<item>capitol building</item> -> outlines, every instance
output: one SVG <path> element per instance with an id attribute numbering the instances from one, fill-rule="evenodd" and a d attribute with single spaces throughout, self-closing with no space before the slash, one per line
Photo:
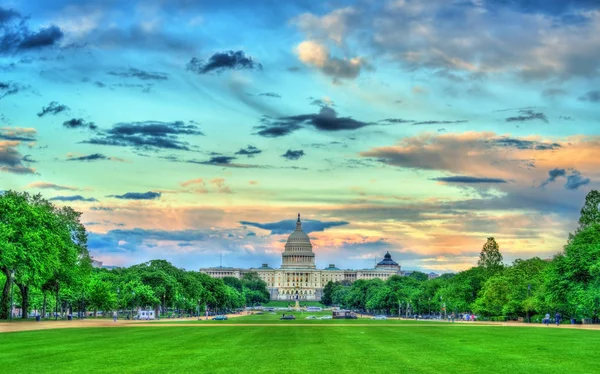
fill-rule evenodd
<path id="1" fill-rule="evenodd" d="M 288 237 L 282 257 L 282 264 L 280 268 L 276 269 L 270 267 L 266 263 L 259 268 L 241 269 L 243 268 L 219 267 L 201 268 L 200 271 L 216 278 L 231 277 L 242 278 L 245 273 L 256 272 L 262 280 L 266 282 L 270 295 L 271 300 L 320 300 L 324 286 L 331 281 L 346 281 L 353 282 L 360 279 L 370 280 L 376 278 L 384 280 L 394 275 L 402 275 L 400 265 L 392 259 L 390 253 L 386 253 L 383 259 L 373 269 L 353 270 L 341 270 L 331 263 L 326 269 L 317 269 L 315 263 L 315 256 L 309 236 L 302 230 L 302 224 L 299 213 L 295 229 Z"/>

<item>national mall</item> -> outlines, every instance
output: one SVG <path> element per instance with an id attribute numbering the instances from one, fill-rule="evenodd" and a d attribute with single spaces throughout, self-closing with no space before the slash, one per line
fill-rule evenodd
<path id="1" fill-rule="evenodd" d="M 203 268 L 199 271 L 216 278 L 231 277 L 241 278 L 245 273 L 256 272 L 267 284 L 272 300 L 320 300 L 323 288 L 330 281 L 345 281 L 353 282 L 360 279 L 371 279 L 378 278 L 384 280 L 393 275 L 402 275 L 400 265 L 392 259 L 389 252 L 385 254 L 384 259 L 377 264 L 374 269 L 354 270 L 343 270 L 336 268 L 334 264 L 330 264 L 328 268 L 321 270 L 316 269 L 313 247 L 307 234 L 303 232 L 299 213 L 295 230 L 290 234 L 285 245 L 285 249 L 282 255 L 282 266 L 278 269 L 271 268 L 265 263 L 260 268 L 240 269 L 242 268 L 220 267 Z"/>

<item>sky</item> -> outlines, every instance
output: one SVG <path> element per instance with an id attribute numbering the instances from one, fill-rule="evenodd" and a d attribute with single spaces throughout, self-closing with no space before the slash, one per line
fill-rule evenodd
<path id="1" fill-rule="evenodd" d="M 600 186 L 600 4 L 595 0 L 479 0 L 239 1 L 148 0 L 140 1 L 9 0 L 0 2 L 0 189 L 40 193 L 57 205 L 69 205 L 82 213 L 91 255 L 106 265 L 125 266 L 162 258 L 189 270 L 218 265 L 239 267 L 280 266 L 283 247 L 299 212 L 313 244 L 318 267 L 371 268 L 388 250 L 404 270 L 444 273 L 472 268 L 488 237 L 495 237 L 507 264 L 518 258 L 548 258 L 561 251 L 576 223 L 587 192 Z"/>

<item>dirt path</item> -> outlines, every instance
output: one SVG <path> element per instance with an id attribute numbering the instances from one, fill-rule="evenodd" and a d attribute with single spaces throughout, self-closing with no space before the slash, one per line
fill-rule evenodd
<path id="1" fill-rule="evenodd" d="M 95 319 L 67 321 L 13 322 L 4 322 L 0 323 L 0 333 L 7 332 L 53 329 L 72 328 L 101 327 L 111 328 L 122 327 L 196 327 L 221 327 L 242 326 L 249 327 L 256 326 L 299 327 L 377 327 L 377 326 L 410 328 L 415 327 L 433 326 L 432 322 L 426 323 L 404 324 L 378 323 L 376 324 L 356 323 L 317 323 L 313 324 L 281 323 L 198 323 L 196 318 L 186 318 L 182 319 L 163 319 L 159 321 L 142 321 L 120 320 L 115 322 L 111 320 L 99 320 Z M 600 330 L 600 325 L 572 325 L 568 324 L 557 327 L 554 325 L 546 326 L 542 324 L 527 324 L 512 322 L 505 323 L 495 322 L 454 322 L 456 326 L 491 327 L 519 327 L 552 328 L 586 330 Z M 239 317 L 242 315 L 228 315 L 228 318 L 234 318 Z M 178 323 L 157 323 L 166 321 L 180 322 Z"/>

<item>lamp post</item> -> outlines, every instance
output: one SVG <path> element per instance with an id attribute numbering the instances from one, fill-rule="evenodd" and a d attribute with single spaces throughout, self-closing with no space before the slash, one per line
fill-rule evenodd
<path id="1" fill-rule="evenodd" d="M 531 288 L 531 284 L 528 284 L 528 292 L 527 309 L 527 322 L 530 323 L 529 308 L 529 300 Z"/>
<path id="2" fill-rule="evenodd" d="M 429 318 L 431 318 L 431 298 L 430 296 L 428 300 L 429 310 Z"/>
<path id="3" fill-rule="evenodd" d="M 132 291 L 132 311 L 131 316 L 132 320 L 134 319 L 134 315 L 133 315 L 134 313 L 135 301 L 135 291 Z"/>
<path id="4" fill-rule="evenodd" d="M 12 322 L 13 308 L 13 286 L 15 274 L 14 268 L 12 271 L 11 269 L 10 280 L 11 299 L 10 322 L 11 320 Z"/>

